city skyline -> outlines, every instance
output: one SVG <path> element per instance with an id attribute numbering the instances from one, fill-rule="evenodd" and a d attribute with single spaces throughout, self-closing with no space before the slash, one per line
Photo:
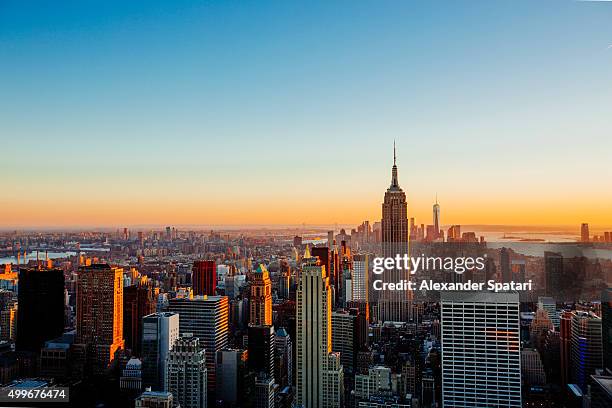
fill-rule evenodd
<path id="1" fill-rule="evenodd" d="M 8 96 L 0 101 L 0 134 L 5 154 L 0 162 L 0 224 L 4 227 L 48 227 L 213 224 L 354 224 L 365 219 L 376 220 L 382 197 L 379 189 L 388 183 L 389 146 L 396 140 L 410 217 L 429 221 L 434 197 L 438 194 L 444 224 L 563 225 L 612 226 L 611 192 L 605 187 L 612 174 L 607 162 L 612 128 L 606 107 L 612 105 L 611 5 L 584 2 L 488 4 L 468 9 L 457 4 L 344 5 L 340 3 L 252 5 L 161 3 L 147 9 L 111 2 L 98 9 L 78 4 L 50 4 L 34 9 L 20 2 L 6 2 L 0 13 L 0 84 Z M 317 185 L 317 195 L 303 186 Z"/>

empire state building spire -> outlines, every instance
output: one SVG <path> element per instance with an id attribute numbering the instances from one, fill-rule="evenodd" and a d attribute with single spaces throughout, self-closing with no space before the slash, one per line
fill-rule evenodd
<path id="1" fill-rule="evenodd" d="M 395 142 L 394 140 L 393 151 L 393 160 L 392 175 L 391 188 L 399 188 L 398 177 L 396 162 L 396 153 Z"/>

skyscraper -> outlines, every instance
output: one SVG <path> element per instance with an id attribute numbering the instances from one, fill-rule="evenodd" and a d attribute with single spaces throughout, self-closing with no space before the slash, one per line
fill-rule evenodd
<path id="1" fill-rule="evenodd" d="M 357 254 L 353 256 L 353 266 L 351 283 L 352 285 L 352 297 L 351 301 L 369 303 L 369 290 L 370 258 L 370 254 Z"/>
<path id="2" fill-rule="evenodd" d="M 250 316 L 249 323 L 257 326 L 262 325 L 272 326 L 272 297 L 271 293 L 272 287 L 269 273 L 264 265 L 260 265 L 256 271 L 250 275 L 251 281 L 250 300 Z"/>
<path id="3" fill-rule="evenodd" d="M 500 262 L 501 278 L 503 283 L 508 283 L 512 281 L 511 266 L 511 262 L 510 253 L 508 248 L 503 247 L 500 251 Z"/>
<path id="4" fill-rule="evenodd" d="M 280 385 L 281 389 L 292 384 L 293 382 L 293 350 L 291 338 L 285 328 L 279 328 L 275 335 L 275 373 L 274 377 L 277 383 Z"/>
<path id="5" fill-rule="evenodd" d="M 162 312 L 148 315 L 142 318 L 142 350 L 143 372 L 143 385 L 157 391 L 161 391 L 165 389 L 164 379 L 166 370 L 166 363 L 168 354 L 179 335 L 179 318 L 178 314 L 169 312 Z"/>
<path id="6" fill-rule="evenodd" d="M 206 355 L 201 343 L 200 339 L 189 334 L 185 334 L 178 338 L 168 356 L 166 376 L 165 382 L 167 385 L 167 390 L 173 395 L 175 406 L 178 405 L 183 408 L 207 408 L 207 372 Z"/>
<path id="7" fill-rule="evenodd" d="M 244 400 L 244 396 L 247 370 L 248 354 L 247 350 L 237 349 L 225 349 L 217 352 L 217 371 L 218 375 L 217 382 L 218 386 L 216 394 L 216 401 L 222 401 L 222 407 L 240 407 L 240 401 Z"/>
<path id="8" fill-rule="evenodd" d="M 340 353 L 341 361 L 344 371 L 349 373 L 353 373 L 354 364 L 357 351 L 356 330 L 357 316 L 348 312 L 349 311 L 340 310 L 332 312 L 332 351 Z"/>
<path id="9" fill-rule="evenodd" d="M 610 375 L 612 375 L 612 288 L 606 288 L 602 294 L 602 347 L 604 359 L 603 364 L 603 368 L 609 371 Z"/>
<path id="10" fill-rule="evenodd" d="M 214 260 L 198 260 L 194 262 L 192 270 L 192 282 L 193 292 L 195 296 L 206 295 L 212 296 L 216 295 L 216 283 L 217 279 L 216 272 L 216 265 Z"/>
<path id="11" fill-rule="evenodd" d="M 305 256 L 299 283 L 297 297 L 297 369 L 296 402 L 306 408 L 325 408 L 340 407 L 343 393 L 343 379 L 344 375 L 340 360 L 340 354 L 332 352 L 332 333 L 331 310 L 332 295 L 330 283 L 324 266 L 319 265 L 316 258 L 311 258 L 307 250 Z"/>
<path id="12" fill-rule="evenodd" d="M 521 368 L 519 310 L 519 293 L 467 292 L 441 292 L 442 382 L 443 406 L 447 408 L 456 407 L 521 407 Z"/>
<path id="13" fill-rule="evenodd" d="M 124 347 L 123 332 L 123 269 L 104 264 L 93 264 L 79 268 L 77 276 L 77 300 L 76 338 L 75 344 L 84 345 L 87 352 L 87 361 L 95 373 L 100 373 L 106 370 L 114 359 L 116 351 Z"/>
<path id="14" fill-rule="evenodd" d="M 581 387 L 582 391 L 586 391 L 589 379 L 591 375 L 596 374 L 594 370 L 603 368 L 602 343 L 602 322 L 601 318 L 592 313 L 577 311 L 572 313 L 571 330 L 571 349 L 570 353 L 571 365 L 570 369 L 572 382 Z"/>
<path id="15" fill-rule="evenodd" d="M 398 173 L 396 164 L 395 147 L 394 143 L 394 158 L 391 183 L 384 196 L 384 201 L 382 205 L 382 217 L 381 221 L 382 231 L 382 249 L 384 257 L 394 257 L 401 255 L 409 254 L 408 237 L 408 225 L 406 195 L 400 187 L 398 181 Z M 379 294 L 378 308 L 380 321 L 407 321 L 410 316 L 410 310 L 407 291 L 384 290 Z M 387 283 L 398 282 L 409 279 L 409 271 L 401 269 L 391 269 L 381 275 L 383 282 Z"/>
<path id="16" fill-rule="evenodd" d="M 258 326 L 250 325 L 248 329 L 248 353 L 249 357 L 248 361 L 250 370 L 259 376 L 263 375 L 273 380 L 275 369 L 274 365 L 275 359 L 275 346 L 274 341 L 275 335 L 273 326 Z"/>
<path id="17" fill-rule="evenodd" d="M 171 299 L 169 302 L 169 311 L 174 312 L 179 314 L 179 327 L 181 335 L 189 333 L 201 340 L 201 345 L 206 349 L 206 360 L 208 375 L 208 381 L 209 395 L 212 399 L 216 385 L 216 353 L 220 350 L 227 348 L 228 344 L 229 312 L 229 304 L 227 296 L 197 296 L 192 299 L 180 298 Z"/>
<path id="18" fill-rule="evenodd" d="M 56 338 L 62 335 L 64 328 L 64 275 L 62 269 L 20 268 L 18 292 L 17 335 L 16 350 L 21 351 L 39 352 L 45 342 Z"/>
<path id="19" fill-rule="evenodd" d="M 125 347 L 130 350 L 135 356 L 140 356 L 141 347 L 142 321 L 143 317 L 155 312 L 156 306 L 156 300 L 151 286 L 146 284 L 139 284 L 130 286 L 124 288 L 123 313 L 123 330 L 125 341 Z"/>
<path id="20" fill-rule="evenodd" d="M 589 227 L 588 223 L 582 223 L 581 226 L 581 242 L 590 242 Z"/>
<path id="21" fill-rule="evenodd" d="M 562 290 L 562 286 L 561 281 L 563 277 L 563 257 L 560 253 L 545 251 L 544 254 L 545 276 L 546 282 L 546 294 L 551 297 L 553 297 L 560 301 L 564 301 Z"/>
<path id="22" fill-rule="evenodd" d="M 434 238 L 439 238 L 440 234 L 440 206 L 438 203 L 437 198 L 437 194 L 436 196 L 436 201 L 434 205 L 433 206 L 433 223 L 434 231 L 435 235 Z"/>

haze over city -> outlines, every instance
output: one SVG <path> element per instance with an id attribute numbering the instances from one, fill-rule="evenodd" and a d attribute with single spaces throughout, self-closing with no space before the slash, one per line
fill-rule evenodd
<path id="1" fill-rule="evenodd" d="M 0 225 L 7 228 L 144 225 L 349 224 L 380 219 L 381 191 L 388 185 L 392 140 L 397 140 L 401 182 L 407 194 L 409 216 L 429 220 L 436 193 L 443 208 L 443 224 L 572 225 L 588 222 L 593 228 L 612 225 L 609 154 L 612 148 L 609 108 L 612 104 L 611 6 L 581 2 L 542 2 L 482 3 L 470 9 L 453 4 L 331 4 L 303 5 L 278 2 L 237 6 L 225 3 L 159 2 L 147 10 L 119 2 L 105 2 L 99 6 L 51 2 L 35 9 L 22 2 L 3 2 L 0 14 L 0 86 L 5 97 L 0 100 L 0 136 L 4 153 L 0 165 Z"/>

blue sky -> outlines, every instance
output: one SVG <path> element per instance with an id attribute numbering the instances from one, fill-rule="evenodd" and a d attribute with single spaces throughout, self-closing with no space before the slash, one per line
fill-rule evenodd
<path id="1" fill-rule="evenodd" d="M 1 1 L 0 8 L 0 122 L 2 189 L 0 224 L 19 225 L 187 222 L 180 214 L 187 201 L 193 223 L 276 222 L 269 213 L 282 212 L 278 222 L 352 222 L 379 217 L 381 196 L 388 183 L 392 141 L 397 140 L 401 183 L 409 196 L 409 209 L 418 218 L 429 217 L 432 196 L 438 191 L 448 223 L 534 222 L 527 209 L 563 205 L 554 215 L 559 223 L 590 219 L 595 223 L 612 225 L 609 182 L 612 175 L 612 3 L 606 2 L 243 2 L 57 2 Z M 322 202 L 306 188 L 314 182 L 329 207 L 326 212 L 308 211 Z M 137 208 L 144 204 L 164 208 L 138 217 Z M 472 214 L 474 205 L 501 210 L 485 212 L 481 220 Z M 511 215 L 505 208 L 514 200 L 522 203 Z M 101 215 L 94 204 L 108 208 Z"/>

